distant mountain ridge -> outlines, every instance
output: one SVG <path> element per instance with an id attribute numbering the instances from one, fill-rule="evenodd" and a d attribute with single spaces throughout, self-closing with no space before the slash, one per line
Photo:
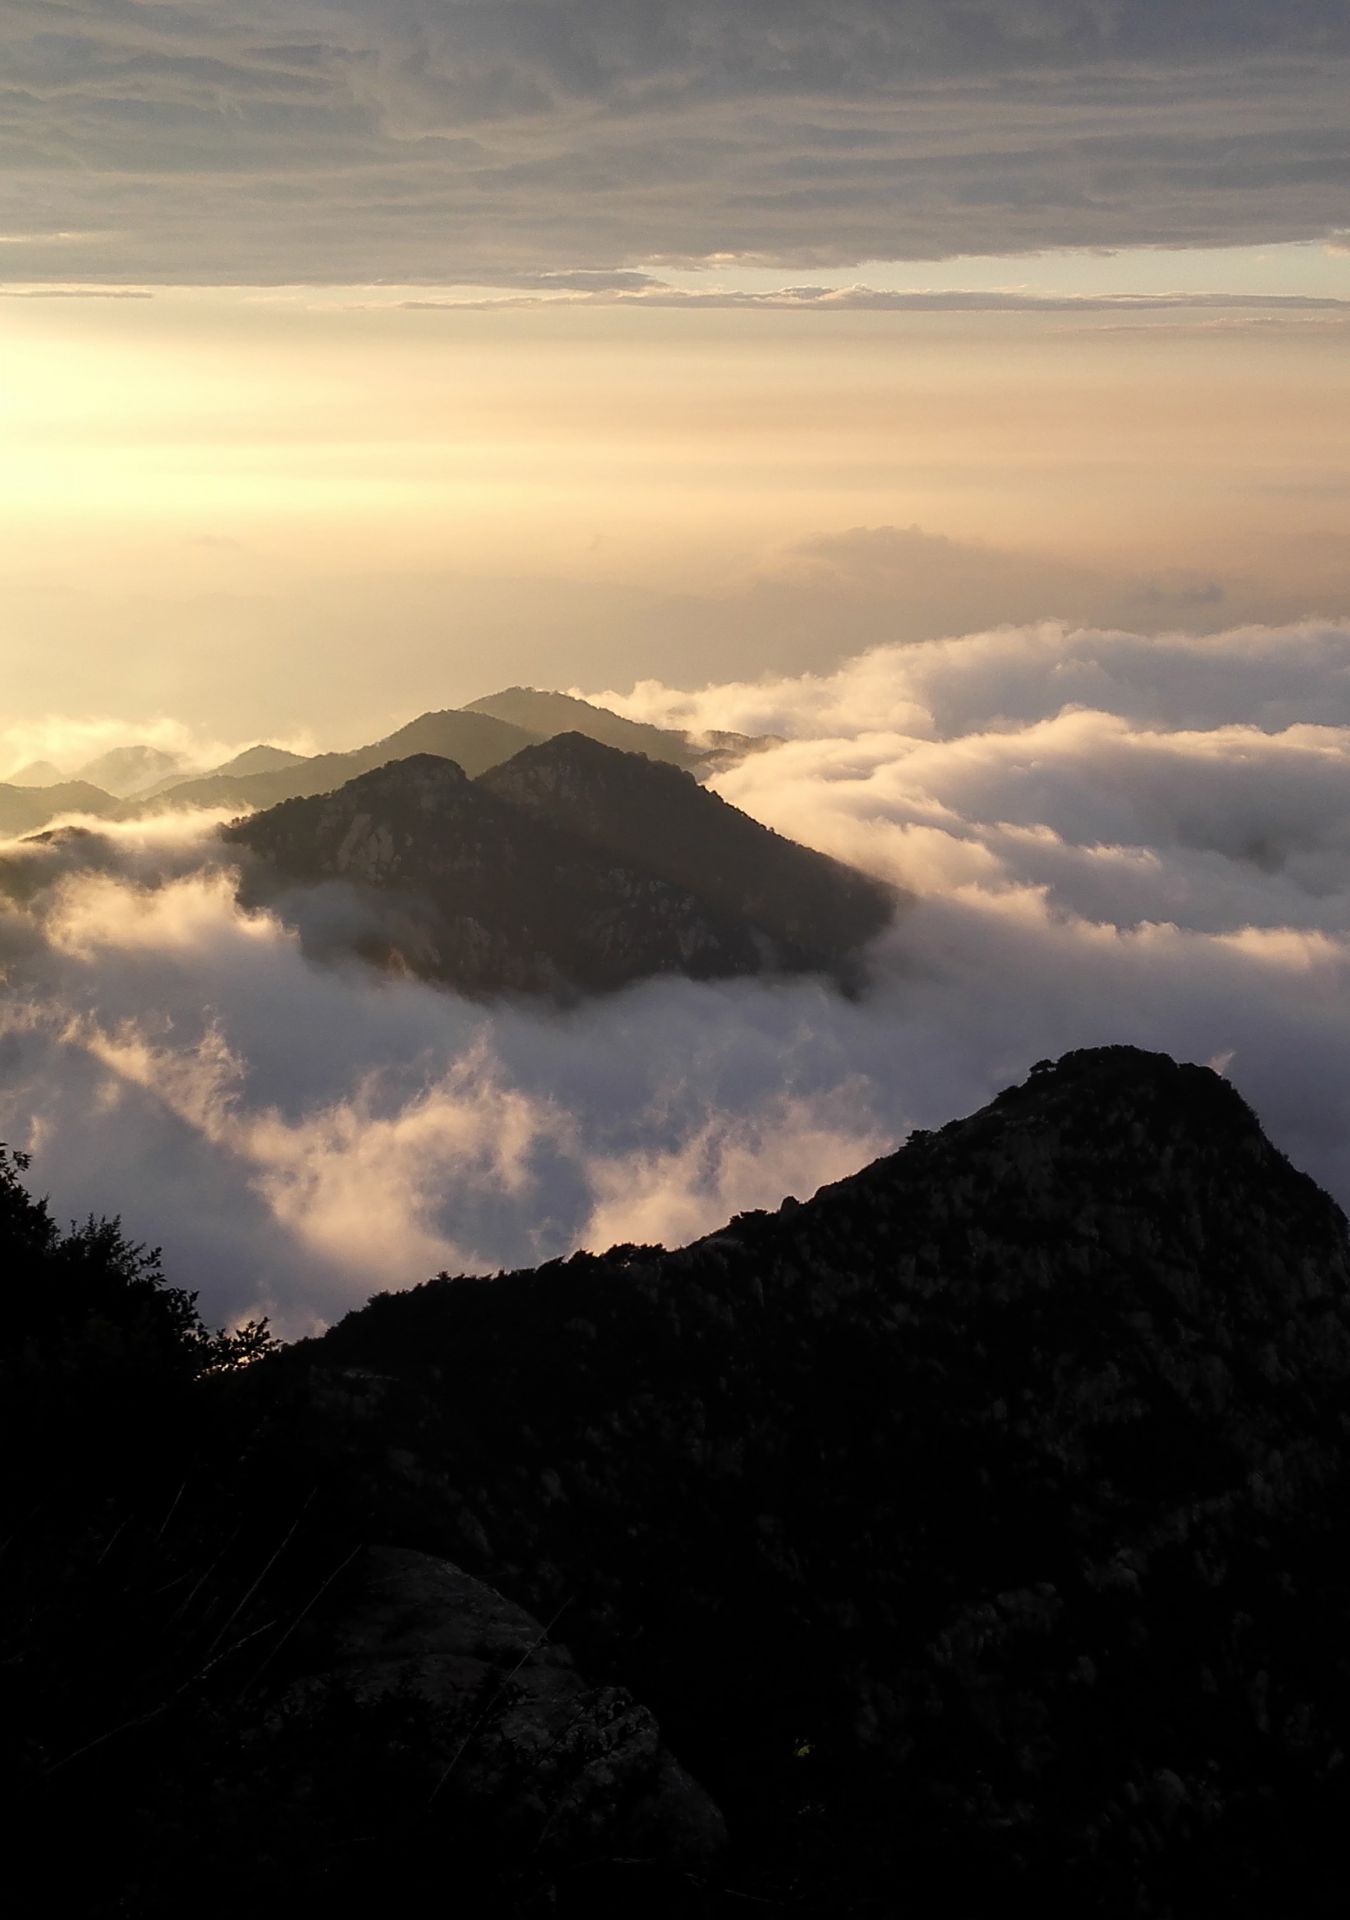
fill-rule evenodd
<path id="1" fill-rule="evenodd" d="M 888 922 L 897 900 L 892 890 L 751 821 L 676 768 L 572 734 L 536 744 L 473 780 L 451 760 L 419 754 L 359 776 L 334 793 L 297 798 L 223 828 L 223 839 L 256 856 L 244 869 L 240 897 L 246 905 L 270 903 L 305 927 L 304 888 L 340 881 L 358 889 L 365 918 L 349 937 L 363 957 L 476 993 L 606 991 L 663 972 L 710 978 L 765 972 L 819 970 L 850 979 L 859 949 Z"/>
<path id="2" fill-rule="evenodd" d="M 170 791 L 214 780 L 232 780 L 279 772 L 305 763 L 311 757 L 265 743 L 261 743 L 240 752 L 218 766 L 196 774 L 186 775 L 180 770 L 157 782 L 137 796 L 137 801 L 143 803 Z"/>
<path id="3" fill-rule="evenodd" d="M 562 733 L 577 733 L 625 752 L 634 752 L 704 775 L 734 761 L 763 743 L 748 736 L 720 733 L 714 746 L 701 746 L 686 733 L 628 719 L 576 696 L 515 686 L 471 703 L 466 710 L 488 713 L 546 739 Z"/>
<path id="4" fill-rule="evenodd" d="M 272 807 L 286 800 L 334 791 L 350 780 L 377 767 L 417 754 L 434 754 L 456 763 L 472 776 L 534 741 L 535 736 L 486 715 L 449 710 L 424 714 L 372 745 L 342 753 L 325 753 L 260 772 L 232 775 L 224 771 L 171 786 L 157 794 L 157 810 L 166 811 L 182 807 L 232 807 L 241 812 Z"/>
<path id="5" fill-rule="evenodd" d="M 116 818 L 121 811 L 117 798 L 99 788 L 80 781 L 62 781 L 38 787 L 0 784 L 0 834 L 16 837 L 40 831 L 61 815 L 69 813 L 87 814 L 102 818 Z"/>
<path id="6" fill-rule="evenodd" d="M 348 751 L 303 755 L 265 743 L 247 748 L 212 770 L 184 773 L 180 758 L 143 744 L 117 748 L 88 764 L 78 777 L 85 797 L 80 810 L 126 819 L 184 809 L 229 810 L 239 814 L 269 808 L 285 800 L 332 791 L 358 775 L 398 759 L 428 752 L 454 761 L 474 777 L 537 742 L 569 731 L 694 772 L 701 780 L 775 741 L 721 732 L 701 742 L 683 733 L 632 721 L 572 696 L 517 686 L 485 697 L 463 708 L 427 712 L 371 744 Z M 57 790 L 72 786 L 51 763 L 39 761 L 6 784 L 52 790 L 48 810 L 29 802 L 0 803 L 0 833 L 34 832 L 73 807 Z"/>
<path id="7" fill-rule="evenodd" d="M 7 776 L 4 784 L 10 786 L 41 788 L 64 783 L 66 775 L 53 762 L 46 760 L 35 760 L 28 763 Z"/>
<path id="8" fill-rule="evenodd" d="M 75 779 L 97 787 L 119 798 L 128 799 L 177 772 L 183 766 L 182 756 L 143 744 L 133 744 L 112 749 L 94 758 L 76 770 Z"/>

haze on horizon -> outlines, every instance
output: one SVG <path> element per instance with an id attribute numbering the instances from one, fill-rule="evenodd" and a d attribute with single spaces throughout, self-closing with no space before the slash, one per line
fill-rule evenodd
<path id="1" fill-rule="evenodd" d="M 608 687 L 829 669 L 865 647 L 1052 617 L 1135 631 L 1218 631 L 1350 610 L 1350 9 L 1246 0 L 1221 9 L 1153 0 L 679 1 L 649 9 L 596 0 L 69 1 L 55 10 L 1 5 L 0 321 L 7 343 L 0 472 L 10 767 L 74 719 L 127 739 L 166 719 L 207 741 L 277 736 L 336 746 L 507 682 Z"/>

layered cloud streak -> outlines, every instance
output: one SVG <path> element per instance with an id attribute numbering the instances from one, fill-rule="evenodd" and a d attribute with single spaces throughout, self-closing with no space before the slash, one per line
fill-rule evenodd
<path id="1" fill-rule="evenodd" d="M 11 885 L 22 895 L 0 927 L 8 990 L 0 1020 L 0 1134 L 32 1149 L 59 1211 L 122 1209 L 132 1232 L 156 1238 L 216 1318 L 262 1309 L 296 1332 L 382 1285 L 406 1285 L 441 1266 L 487 1270 L 624 1239 L 676 1241 L 848 1171 L 904 1136 L 975 1106 L 1038 1058 L 1078 1045 L 1124 1040 L 1226 1065 L 1278 1142 L 1346 1201 L 1350 1193 L 1350 627 L 1312 622 L 1293 628 L 1153 639 L 1045 625 L 868 652 L 833 674 L 686 690 L 647 684 L 610 701 L 645 719 L 779 733 L 785 742 L 721 776 L 724 796 L 777 828 L 899 881 L 917 897 L 874 951 L 872 991 L 849 1002 L 817 983 L 658 981 L 567 1013 L 469 1002 L 414 983 L 305 961 L 293 936 L 266 915 L 242 915 L 208 821 L 177 821 L 7 849 Z"/>
<path id="2" fill-rule="evenodd" d="M 1344 113 L 1350 26 L 1340 6 L 1237 0 L 1222 8 L 1124 0 L 674 0 L 657 8 L 612 0 L 191 0 L 73 0 L 39 11 L 10 1 L 0 8 L 0 149 L 14 197 L 5 271 L 31 280 L 490 282 L 496 275 L 729 255 L 836 263 L 1084 245 L 1220 245 L 1320 237 L 1343 223 L 1348 146 Z"/>

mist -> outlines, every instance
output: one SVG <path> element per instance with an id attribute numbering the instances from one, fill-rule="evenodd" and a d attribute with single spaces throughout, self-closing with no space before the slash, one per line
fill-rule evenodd
<path id="1" fill-rule="evenodd" d="M 643 719 L 782 735 L 714 783 L 727 799 L 769 825 L 898 883 L 914 898 L 870 952 L 871 989 L 849 1000 L 818 980 L 701 984 L 665 978 L 564 1011 L 506 999 L 486 1004 L 351 963 L 315 965 L 274 917 L 241 912 L 212 816 L 195 815 L 4 847 L 14 901 L 0 918 L 0 1136 L 35 1155 L 34 1178 L 61 1217 L 119 1211 L 130 1234 L 156 1244 L 214 1322 L 265 1312 L 289 1335 L 322 1325 L 378 1288 L 407 1286 L 439 1270 L 488 1272 L 627 1241 L 677 1245 L 750 1207 L 775 1207 L 980 1104 L 1039 1059 L 1079 1046 L 1123 1041 L 1211 1063 L 1234 1079 L 1280 1147 L 1339 1197 L 1350 1202 L 1350 825 L 1344 801 L 1350 745 L 1350 625 L 1310 623 L 1158 638 L 1045 624 L 868 651 L 831 673 L 682 688 L 653 682 L 593 696 Z"/>

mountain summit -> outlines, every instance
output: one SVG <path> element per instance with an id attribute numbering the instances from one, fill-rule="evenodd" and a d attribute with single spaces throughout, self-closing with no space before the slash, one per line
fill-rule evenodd
<path id="1" fill-rule="evenodd" d="M 326 795 L 297 799 L 229 826 L 223 837 L 256 856 L 244 871 L 241 897 L 249 904 L 269 902 L 303 929 L 320 918 L 329 941 L 342 919 L 307 911 L 308 889 L 331 882 L 346 885 L 354 913 L 338 938 L 373 960 L 475 992 L 544 992 L 567 997 L 673 971 L 702 979 L 771 971 L 819 970 L 851 978 L 862 945 L 885 926 L 896 899 L 883 885 L 772 833 L 672 767 L 570 733 L 530 748 L 473 781 L 453 761 L 422 754 L 390 763 Z"/>
<path id="2" fill-rule="evenodd" d="M 146 744 L 133 744 L 108 750 L 77 769 L 74 779 L 95 786 L 119 798 L 131 798 L 173 774 L 182 766 L 181 756 Z"/>
<path id="3" fill-rule="evenodd" d="M 456 710 L 427 712 L 374 743 L 345 752 L 328 752 L 306 758 L 267 747 L 250 751 L 273 757 L 270 764 L 260 765 L 247 754 L 209 774 L 160 788 L 155 796 L 158 810 L 190 807 L 231 807 L 240 811 L 269 808 L 289 799 L 329 793 L 364 773 L 413 755 L 433 754 L 450 760 L 475 775 L 529 745 L 536 736 L 490 715 Z"/>
<path id="4" fill-rule="evenodd" d="M 632 720 L 573 695 L 514 686 L 472 702 L 465 711 L 487 713 L 546 739 L 565 733 L 579 733 L 603 744 L 705 775 L 766 743 L 746 736 L 721 732 L 712 746 L 704 746 L 684 732 Z"/>

